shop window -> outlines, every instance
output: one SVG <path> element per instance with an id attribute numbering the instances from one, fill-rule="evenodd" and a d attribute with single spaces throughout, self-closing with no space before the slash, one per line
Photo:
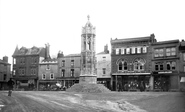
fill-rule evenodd
<path id="1" fill-rule="evenodd" d="M 71 69 L 71 77 L 74 77 L 74 69 Z"/>
<path id="2" fill-rule="evenodd" d="M 42 74 L 42 79 L 45 80 L 46 78 L 46 74 Z"/>
<path id="3" fill-rule="evenodd" d="M 134 53 L 135 55 L 136 49 L 135 51 L 135 47 L 130 48 L 133 50 L 131 50 L 133 55 Z"/>
<path id="4" fill-rule="evenodd" d="M 185 62 L 185 53 L 183 53 L 183 59 Z"/>
<path id="5" fill-rule="evenodd" d="M 174 47 L 170 48 L 166 48 L 166 56 L 175 56 L 176 54 L 176 48 Z"/>
<path id="6" fill-rule="evenodd" d="M 50 79 L 54 79 L 54 74 L 52 74 L 54 73 L 50 74 Z"/>
<path id="7" fill-rule="evenodd" d="M 123 59 L 119 61 L 118 66 L 118 71 L 124 71 L 128 70 L 128 66 L 126 61 Z"/>
<path id="8" fill-rule="evenodd" d="M 106 74 L 106 68 L 102 68 L 103 74 Z"/>
<path id="9" fill-rule="evenodd" d="M 126 54 L 130 54 L 130 48 L 126 48 Z"/>
<path id="10" fill-rule="evenodd" d="M 141 53 L 141 47 L 137 47 L 137 53 Z"/>
<path id="11" fill-rule="evenodd" d="M 140 58 L 136 58 L 138 59 L 135 59 L 134 64 L 134 71 L 143 71 L 144 70 L 145 60 Z"/>

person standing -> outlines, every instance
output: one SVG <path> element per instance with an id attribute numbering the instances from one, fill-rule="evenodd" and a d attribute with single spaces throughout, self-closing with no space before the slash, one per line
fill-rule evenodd
<path id="1" fill-rule="evenodd" d="M 8 96 L 11 96 L 13 88 L 14 83 L 15 84 L 13 80 L 12 79 L 11 77 L 10 80 L 8 82 L 9 91 L 8 92 Z"/>

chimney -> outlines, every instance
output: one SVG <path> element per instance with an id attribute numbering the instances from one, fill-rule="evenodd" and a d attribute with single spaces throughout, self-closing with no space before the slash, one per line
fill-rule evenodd
<path id="1" fill-rule="evenodd" d="M 108 47 L 107 43 L 104 47 L 104 51 L 106 54 L 109 53 Z"/>
<path id="2" fill-rule="evenodd" d="M 49 59 L 50 57 L 50 46 L 48 42 L 46 45 L 45 43 L 45 52 L 46 50 L 45 55 L 45 59 Z"/>
<path id="3" fill-rule="evenodd" d="M 8 63 L 8 58 L 9 57 L 5 56 L 3 57 L 3 61 Z"/>
<path id="4" fill-rule="evenodd" d="M 63 52 L 59 51 L 57 58 L 61 58 L 64 57 Z"/>

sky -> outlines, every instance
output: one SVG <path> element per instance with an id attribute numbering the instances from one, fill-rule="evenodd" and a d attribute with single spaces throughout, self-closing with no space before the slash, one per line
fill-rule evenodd
<path id="1" fill-rule="evenodd" d="M 91 16 L 90 17 L 90 21 L 92 25 L 96 27 L 96 53 L 102 52 L 106 44 L 108 44 L 108 49 L 111 50 L 110 40 L 116 38 L 121 39 L 126 38 L 141 37 L 150 36 L 150 34 L 154 33 L 157 41 L 161 41 L 177 39 L 181 40 L 185 38 L 185 0 L 0 0 L 0 60 L 5 56 L 9 56 L 9 63 L 12 64 L 12 56 L 17 45 L 20 49 L 23 46 L 29 48 L 34 46 L 41 47 L 45 47 L 46 42 L 50 44 L 50 54 L 52 57 L 56 56 L 59 50 L 63 51 L 64 55 L 79 53 L 81 52 L 81 33 L 82 27 L 86 25 L 87 19 L 87 15 Z"/>

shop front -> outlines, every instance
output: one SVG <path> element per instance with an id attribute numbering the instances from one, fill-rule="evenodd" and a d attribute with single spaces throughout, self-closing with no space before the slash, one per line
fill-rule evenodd
<path id="1" fill-rule="evenodd" d="M 97 84 L 102 84 L 106 87 L 111 90 L 111 78 L 97 78 Z"/>
<path id="2" fill-rule="evenodd" d="M 112 83 L 113 87 L 112 90 L 115 91 L 146 91 L 150 90 L 150 77 L 151 79 L 150 73 L 116 73 L 112 75 Z"/>

